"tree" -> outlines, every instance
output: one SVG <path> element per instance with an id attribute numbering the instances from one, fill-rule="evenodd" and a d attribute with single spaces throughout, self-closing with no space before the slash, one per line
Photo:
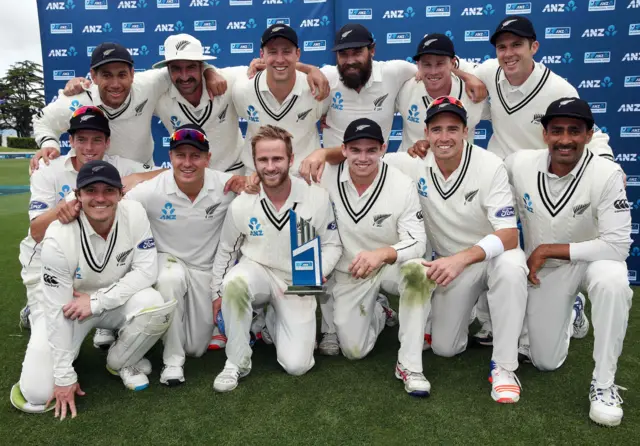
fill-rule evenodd
<path id="1" fill-rule="evenodd" d="M 41 65 L 31 61 L 23 61 L 12 65 L 4 78 L 0 79 L 0 129 L 14 129 L 20 137 L 27 137 L 31 135 L 33 129 L 32 124 L 32 117 L 44 107 L 44 84 Z"/>

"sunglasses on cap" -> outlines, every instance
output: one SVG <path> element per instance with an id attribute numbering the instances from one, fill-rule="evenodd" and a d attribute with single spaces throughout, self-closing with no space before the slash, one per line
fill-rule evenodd
<path id="1" fill-rule="evenodd" d="M 465 109 L 463 103 L 459 100 L 453 97 L 449 96 L 443 96 L 433 100 L 429 105 L 428 109 L 438 106 L 442 104 L 450 104 L 458 107 L 462 109 Z"/>
<path id="2" fill-rule="evenodd" d="M 193 129 L 182 129 L 174 132 L 171 136 L 171 141 L 184 141 L 186 140 L 197 141 L 201 143 L 208 143 L 208 140 L 205 134 L 197 130 Z"/>
<path id="3" fill-rule="evenodd" d="M 102 110 L 98 107 L 89 105 L 90 106 L 83 106 L 76 109 L 72 115 L 72 118 L 83 115 L 84 114 L 90 112 L 98 114 L 104 117 L 105 116 Z"/>

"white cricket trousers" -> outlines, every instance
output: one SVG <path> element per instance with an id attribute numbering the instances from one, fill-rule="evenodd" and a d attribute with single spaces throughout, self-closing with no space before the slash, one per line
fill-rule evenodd
<path id="1" fill-rule="evenodd" d="M 54 388 L 53 361 L 48 339 L 46 318 L 42 302 L 30 303 L 30 316 L 31 334 L 24 360 L 20 380 L 20 389 L 26 400 L 30 403 L 38 405 L 44 404 L 52 397 Z M 115 330 L 122 328 L 128 320 L 141 311 L 155 306 L 162 305 L 163 300 L 159 293 L 150 287 L 140 291 L 131 296 L 125 304 L 115 309 L 106 311 L 100 316 L 74 322 L 73 342 L 72 347 L 76 357 L 78 356 L 82 342 L 91 330 L 98 327 Z"/>
<path id="2" fill-rule="evenodd" d="M 172 322 L 164 337 L 163 363 L 168 366 L 183 366 L 186 355 L 200 357 L 205 353 L 211 340 L 214 325 L 213 320 L 211 281 L 213 276 L 210 270 L 204 271 L 188 267 L 172 255 L 165 253 L 159 253 L 158 257 L 160 266 L 158 278 L 155 287 L 163 297 L 165 302 L 169 302 L 175 299 L 177 303 Z"/>
<path id="3" fill-rule="evenodd" d="M 385 265 L 373 275 L 365 279 L 354 279 L 350 275 L 336 270 L 327 287 L 334 300 L 334 321 L 342 352 L 344 356 L 350 359 L 362 359 L 372 350 L 379 335 L 385 327 L 386 315 L 377 298 L 380 290 L 400 296 L 399 303 L 399 337 L 400 345 L 398 360 L 404 367 L 414 372 L 422 372 L 422 350 L 427 310 L 432 287 L 426 277 L 427 268 L 421 264 L 422 259 L 413 259 L 401 264 Z"/>
<path id="4" fill-rule="evenodd" d="M 555 268 L 543 268 L 537 273 L 541 285 L 529 287 L 526 320 L 532 362 L 538 369 L 547 371 L 559 368 L 567 357 L 571 332 L 571 314 L 577 292 L 581 291 L 587 294 L 591 304 L 591 320 L 594 330 L 594 345 L 593 358 L 595 362 L 593 377 L 601 388 L 605 388 L 613 384 L 617 367 L 617 362 L 622 350 L 633 293 L 629 286 L 626 263 L 617 261 L 602 260 L 591 262 L 578 262 L 566 264 Z"/>
<path id="5" fill-rule="evenodd" d="M 463 352 L 466 348 L 468 340 L 469 321 L 472 310 L 482 292 L 487 290 L 487 297 L 493 325 L 493 347 L 492 360 L 505 369 L 513 372 L 518 366 L 518 341 L 522 328 L 526 309 L 527 293 L 527 277 L 528 271 L 524 253 L 519 247 L 505 252 L 489 260 L 468 266 L 458 277 L 445 287 L 437 286 L 431 302 L 431 322 L 432 348 L 434 353 L 440 356 L 450 357 Z"/>
<path id="6" fill-rule="evenodd" d="M 286 372 L 292 375 L 303 375 L 315 365 L 314 354 L 316 331 L 316 313 L 317 304 L 314 296 L 285 295 L 286 283 L 271 270 L 245 257 L 228 272 L 223 281 L 221 310 L 225 324 L 225 332 L 227 337 L 226 354 L 229 362 L 238 367 L 245 369 L 251 369 L 250 327 L 252 320 L 253 310 L 270 306 L 266 313 L 266 326 L 276 347 L 278 362 Z"/>

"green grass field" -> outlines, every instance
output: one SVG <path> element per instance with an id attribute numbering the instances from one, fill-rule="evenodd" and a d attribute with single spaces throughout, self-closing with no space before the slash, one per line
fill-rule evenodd
<path id="1" fill-rule="evenodd" d="M 29 332 L 18 329 L 18 312 L 26 300 L 19 273 L 18 243 L 26 234 L 28 193 L 0 197 L 0 294 L 5 304 L 0 316 L 0 371 L 0 439 L 18 444 L 70 444 L 82 441 L 96 445 L 145 444 L 222 444 L 238 445 L 271 444 L 283 445 L 370 444 L 392 445 L 435 444 L 632 444 L 640 431 L 640 373 L 640 340 L 639 308 L 633 307 L 622 358 L 619 362 L 617 383 L 631 390 L 623 393 L 625 417 L 621 426 L 612 430 L 590 423 L 588 393 L 592 369 L 592 330 L 586 339 L 573 341 L 567 362 L 557 372 L 543 373 L 526 364 L 517 372 L 523 386 L 522 400 L 515 405 L 500 405 L 492 401 L 487 377 L 490 349 L 474 348 L 455 358 L 439 358 L 429 351 L 424 354 L 425 374 L 432 384 L 432 397 L 425 399 L 415 399 L 408 396 L 393 373 L 398 348 L 397 329 L 385 329 L 372 353 L 362 361 L 349 361 L 343 357 L 317 357 L 315 367 L 304 377 L 287 376 L 277 364 L 274 347 L 261 344 L 254 349 L 252 373 L 230 394 L 215 394 L 212 389 L 213 378 L 224 367 L 224 352 L 208 353 L 201 359 L 188 359 L 185 368 L 187 383 L 180 388 L 166 388 L 160 385 L 161 351 L 156 345 L 149 356 L 154 365 L 150 389 L 137 393 L 126 390 L 119 379 L 110 376 L 104 368 L 105 355 L 86 342 L 75 365 L 85 396 L 79 399 L 79 417 L 59 422 L 52 414 L 30 415 L 17 412 L 7 399 L 11 387 L 18 379 Z M 0 165 L 0 184 L 28 185 L 26 160 L 1 160 Z"/>

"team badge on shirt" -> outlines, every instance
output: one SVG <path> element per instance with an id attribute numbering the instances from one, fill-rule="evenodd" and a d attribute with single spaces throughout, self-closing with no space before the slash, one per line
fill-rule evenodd
<path id="1" fill-rule="evenodd" d="M 312 110 L 313 109 L 309 109 L 303 112 L 298 114 L 296 122 L 298 122 L 305 119 L 309 114 Z"/>
<path id="2" fill-rule="evenodd" d="M 544 115 L 545 114 L 540 113 L 535 113 L 531 122 L 532 124 L 536 124 L 540 125 L 541 124 L 541 120 Z"/>
<path id="3" fill-rule="evenodd" d="M 343 103 L 344 101 L 340 92 L 336 92 L 333 97 L 332 100 L 331 108 L 335 109 L 336 110 L 343 110 Z"/>
<path id="4" fill-rule="evenodd" d="M 258 112 L 253 105 L 249 105 L 247 111 L 248 120 L 252 122 L 260 122 L 259 119 Z"/>
<path id="5" fill-rule="evenodd" d="M 215 211 L 219 205 L 219 203 L 210 206 L 205 209 L 205 219 L 209 219 L 213 218 L 213 215 Z"/>
<path id="6" fill-rule="evenodd" d="M 418 123 L 420 122 L 419 115 L 420 113 L 417 105 L 416 104 L 412 104 L 409 109 L 408 112 L 407 121 L 411 122 Z"/>
<path id="7" fill-rule="evenodd" d="M 140 116 L 142 113 L 144 108 L 148 101 L 148 99 L 144 99 L 146 100 L 144 101 L 135 107 L 135 116 Z"/>
<path id="8" fill-rule="evenodd" d="M 219 123 L 223 123 L 226 119 L 226 116 L 229 104 L 228 103 L 217 117 L 219 121 Z"/>
<path id="9" fill-rule="evenodd" d="M 250 231 L 250 236 L 263 236 L 264 234 L 262 227 L 259 221 L 256 217 L 251 217 L 248 224 Z"/>
<path id="10" fill-rule="evenodd" d="M 582 204 L 574 206 L 573 209 L 573 215 L 574 219 L 576 216 L 582 215 L 590 206 L 590 203 L 585 203 L 587 204 Z"/>
<path id="11" fill-rule="evenodd" d="M 427 188 L 427 182 L 425 178 L 421 177 L 418 182 L 417 185 L 417 190 L 419 194 L 420 195 L 424 197 L 428 197 Z"/>
<path id="12" fill-rule="evenodd" d="M 171 116 L 170 119 L 171 122 L 174 128 L 174 129 L 181 126 L 182 124 L 180 120 L 175 116 Z"/>
<path id="13" fill-rule="evenodd" d="M 376 227 L 382 227 L 383 222 L 388 219 L 392 215 L 390 214 L 379 214 L 373 216 L 373 226 Z"/>
<path id="14" fill-rule="evenodd" d="M 373 101 L 374 107 L 374 111 L 378 111 L 382 110 L 382 107 L 384 102 L 388 96 L 388 93 L 384 95 L 379 97 Z"/>
<path id="15" fill-rule="evenodd" d="M 525 193 L 523 197 L 525 208 L 528 212 L 533 213 L 533 206 L 531 198 L 529 194 L 527 193 Z"/>
<path id="16" fill-rule="evenodd" d="M 117 264 L 118 266 L 122 266 L 125 265 L 126 260 L 129 255 L 133 250 L 133 248 L 132 248 L 128 250 L 120 253 L 116 256 Z"/>
<path id="17" fill-rule="evenodd" d="M 165 203 L 164 207 L 161 211 L 162 215 L 161 213 L 160 219 L 163 220 L 176 220 L 176 217 L 175 210 L 173 207 L 172 203 L 168 202 L 166 203 Z"/>
<path id="18" fill-rule="evenodd" d="M 465 206 L 467 203 L 471 203 L 478 193 L 479 189 L 476 189 L 476 190 L 469 192 L 464 196 L 465 200 Z"/>

